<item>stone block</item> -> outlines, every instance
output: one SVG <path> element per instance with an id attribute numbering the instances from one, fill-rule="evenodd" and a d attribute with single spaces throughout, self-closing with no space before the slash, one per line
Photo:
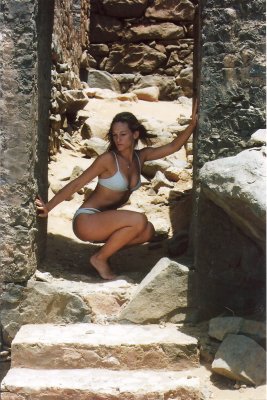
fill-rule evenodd
<path id="1" fill-rule="evenodd" d="M 192 287 L 193 273 L 185 266 L 167 258 L 162 258 L 142 281 L 132 296 L 129 302 L 122 310 L 119 316 L 120 320 L 127 320 L 136 323 L 141 323 L 157 321 L 163 318 L 167 318 L 169 314 L 179 313 L 179 309 L 182 308 L 184 314 L 184 309 L 192 304 Z"/>
<path id="2" fill-rule="evenodd" d="M 76 324 L 60 325 L 45 324 L 37 325 L 24 325 L 18 333 L 12 343 L 12 367 L 49 369 L 82 368 L 107 368 L 115 370 L 160 369 L 180 370 L 193 367 L 198 365 L 198 358 L 197 339 L 193 337 L 180 332 L 176 326 L 171 324 L 163 328 L 156 325 L 143 326 L 128 324 L 119 325 L 117 324 L 105 325 L 77 323 Z"/>
<path id="3" fill-rule="evenodd" d="M 87 400 L 158 400 L 169 397 L 170 393 L 173 399 L 194 400 L 200 400 L 201 396 L 199 384 L 199 378 L 193 377 L 191 371 L 186 371 L 182 373 L 169 371 L 112 371 L 103 369 L 63 370 L 45 370 L 24 369 L 14 368 L 9 371 L 2 384 L 2 390 L 1 397 L 4 400 L 24 400 L 28 399 L 43 400 L 47 399 L 60 400 L 64 399 Z"/>
<path id="4" fill-rule="evenodd" d="M 238 335 L 230 334 L 224 339 L 215 356 L 215 359 L 212 365 L 212 371 L 225 376 L 231 379 L 245 382 L 257 386 L 266 382 L 266 351 L 253 340 L 243 335 Z"/>

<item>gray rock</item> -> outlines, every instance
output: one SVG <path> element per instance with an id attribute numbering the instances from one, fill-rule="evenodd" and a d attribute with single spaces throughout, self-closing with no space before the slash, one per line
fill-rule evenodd
<path id="1" fill-rule="evenodd" d="M 41 282 L 29 281 L 26 287 L 12 284 L 7 285 L 6 289 L 1 298 L 1 305 L 0 318 L 3 330 L 4 341 L 9 344 L 12 340 L 19 329 L 22 325 L 30 323 L 36 324 L 41 323 L 61 323 L 90 322 L 90 315 L 91 311 L 87 304 L 77 295 L 68 291 L 64 290 L 64 288 L 56 287 L 49 283 Z"/>
<path id="2" fill-rule="evenodd" d="M 149 74 L 154 72 L 158 68 L 163 65 L 167 58 L 164 54 L 144 44 L 124 44 L 122 45 L 113 45 L 109 54 L 109 55 L 101 65 L 101 68 L 111 73 L 129 73 L 138 72 L 142 74 Z"/>
<path id="3" fill-rule="evenodd" d="M 256 146 L 260 146 L 266 144 L 266 129 L 260 129 L 258 130 L 252 134 L 250 140 L 249 139 L 249 144 L 256 145 Z"/>
<path id="4" fill-rule="evenodd" d="M 109 73 L 105 71 L 101 71 L 93 69 L 89 69 L 88 72 L 87 82 L 90 87 L 94 88 L 109 89 L 116 92 L 120 93 L 120 85 L 116 79 Z"/>
<path id="5" fill-rule="evenodd" d="M 208 162 L 200 169 L 200 178 L 203 190 L 207 197 L 224 210 L 238 227 L 261 246 L 265 248 L 265 240 L 266 200 L 265 196 L 266 192 L 266 157 L 265 148 L 260 149 L 252 149 L 246 150 L 233 157 L 223 158 Z"/>
<path id="6" fill-rule="evenodd" d="M 220 374 L 234 380 L 244 381 L 244 382 L 258 386 L 264 383 L 266 379 L 266 351 L 253 340 L 243 335 L 239 335 L 229 334 L 224 340 L 216 353 L 214 362 L 212 364 L 212 371 Z"/>
<path id="7" fill-rule="evenodd" d="M 188 282 L 190 273 L 188 268 L 185 266 L 167 258 L 162 258 L 144 279 L 133 294 L 131 300 L 121 312 L 118 319 L 127 320 L 136 323 L 141 323 L 157 321 L 171 313 L 174 314 L 178 309 L 187 307 L 189 302 L 189 295 Z"/>
<path id="8" fill-rule="evenodd" d="M 185 20 L 188 21 L 192 21 L 194 17 L 194 7 L 193 3 L 188 0 L 181 0 L 177 2 L 176 0 L 155 0 L 152 6 L 148 8 L 145 15 L 149 18 L 153 18 L 161 20 L 178 21 L 180 22 Z"/>
<path id="9" fill-rule="evenodd" d="M 135 83 L 134 81 L 133 89 L 137 89 L 152 86 L 157 86 L 159 89 L 159 100 L 176 100 L 178 96 L 178 88 L 173 77 L 164 76 L 155 74 L 151 75 L 147 75 L 143 76 L 141 75 L 136 76 Z"/>
<path id="10" fill-rule="evenodd" d="M 157 171 L 159 171 L 163 172 L 168 169 L 170 165 L 167 161 L 161 160 L 152 160 L 154 161 L 149 161 L 145 163 L 142 169 L 143 174 L 148 177 L 151 178 L 152 178 L 156 175 Z"/>
<path id="11" fill-rule="evenodd" d="M 223 340 L 227 334 L 235 334 L 239 333 L 242 320 L 242 318 L 240 317 L 218 317 L 210 320 L 209 325 L 209 330 L 208 334 L 212 337 L 217 339 L 221 341 L 223 341 Z"/>
<path id="12" fill-rule="evenodd" d="M 249 337 L 253 339 L 260 344 L 264 344 L 266 337 L 266 323 L 259 321 L 249 320 L 239 317 L 217 317 L 210 320 L 209 325 L 209 336 L 217 339 L 221 341 L 229 334 L 242 334 Z"/>
<path id="13" fill-rule="evenodd" d="M 77 111 L 83 109 L 87 104 L 89 100 L 88 98 L 82 90 L 66 90 L 62 92 L 62 94 L 63 98 L 66 103 L 66 110 L 71 113 L 77 113 Z"/>
<path id="14" fill-rule="evenodd" d="M 107 142 L 104 140 L 100 138 L 96 137 L 92 137 L 92 138 L 81 141 L 81 149 L 80 149 L 82 153 L 89 157 L 94 157 L 103 154 L 107 149 Z"/>
<path id="15" fill-rule="evenodd" d="M 167 187 L 171 188 L 175 185 L 173 183 L 168 180 L 162 172 L 158 171 L 155 176 L 151 182 L 152 187 L 156 192 L 162 187 Z"/>

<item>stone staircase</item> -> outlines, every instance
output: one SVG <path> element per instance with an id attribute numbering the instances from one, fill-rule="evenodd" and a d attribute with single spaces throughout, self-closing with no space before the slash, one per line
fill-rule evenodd
<path id="1" fill-rule="evenodd" d="M 3 380 L 1 398 L 5 400 L 112 400 L 201 400 L 199 379 L 194 372 L 197 368 L 199 363 L 198 356 L 197 339 L 181 332 L 175 324 L 160 325 L 154 324 L 149 325 L 119 324 L 103 325 L 91 323 L 81 323 L 77 324 L 38 324 L 22 326 L 12 343 L 11 353 L 12 357 L 11 369 Z"/>

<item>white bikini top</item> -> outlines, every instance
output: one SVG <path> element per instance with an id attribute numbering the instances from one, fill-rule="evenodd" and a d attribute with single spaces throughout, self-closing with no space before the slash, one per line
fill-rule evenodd
<path id="1" fill-rule="evenodd" d="M 99 177 L 98 182 L 100 185 L 112 190 L 119 191 L 128 191 L 132 192 L 140 188 L 141 184 L 141 177 L 139 177 L 139 180 L 136 186 L 132 188 L 129 188 L 129 184 L 125 176 L 121 173 L 118 162 L 117 157 L 115 152 L 111 152 L 114 154 L 116 162 L 117 168 L 117 172 L 112 176 L 108 178 L 100 178 Z M 141 165 L 140 160 L 138 155 L 135 151 L 134 153 L 136 156 L 138 161 L 140 174 L 141 174 Z"/>

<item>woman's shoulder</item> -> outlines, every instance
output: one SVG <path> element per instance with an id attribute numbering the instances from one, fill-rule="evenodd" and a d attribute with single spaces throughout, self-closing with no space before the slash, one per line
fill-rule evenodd
<path id="1" fill-rule="evenodd" d="M 102 163 L 106 165 L 113 161 L 114 159 L 114 155 L 112 151 L 106 151 L 106 152 L 102 154 L 97 157 L 98 162 L 102 164 Z"/>

